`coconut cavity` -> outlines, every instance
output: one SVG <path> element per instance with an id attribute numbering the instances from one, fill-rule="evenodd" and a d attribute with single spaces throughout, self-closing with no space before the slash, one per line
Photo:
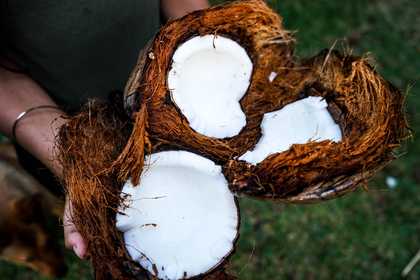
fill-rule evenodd
<path id="1" fill-rule="evenodd" d="M 189 152 L 181 151 L 170 151 L 153 154 L 146 159 L 149 166 L 141 176 L 140 185 L 134 187 L 130 180 L 123 186 L 122 195 L 127 197 L 125 207 L 121 207 L 121 213 L 117 215 L 117 228 L 124 233 L 126 248 L 132 259 L 138 262 L 141 266 L 160 279 L 181 279 L 193 277 L 208 272 L 222 263 L 227 256 L 232 252 L 238 235 L 239 219 L 235 198 L 228 188 L 228 184 L 222 173 L 221 167 L 216 165 L 210 160 Z"/>
<path id="2" fill-rule="evenodd" d="M 335 123 L 331 115 L 327 109 L 328 103 L 321 97 L 317 97 L 311 96 L 289 104 L 277 111 L 272 112 L 265 114 L 261 126 L 263 135 L 253 150 L 247 152 L 239 158 L 255 165 L 262 161 L 268 156 L 275 153 L 279 153 L 287 150 L 294 144 L 304 144 L 310 142 L 318 142 L 326 140 L 330 140 L 334 142 L 341 142 L 342 136 L 340 126 Z"/>
<path id="3" fill-rule="evenodd" d="M 236 42 L 224 36 L 206 35 L 193 37 L 179 46 L 173 55 L 171 68 L 168 74 L 168 86 L 173 100 L 189 122 L 191 128 L 200 133 L 209 137 L 222 138 L 236 136 L 246 124 L 246 117 L 239 103 L 249 87 L 253 65 L 245 49 Z"/>

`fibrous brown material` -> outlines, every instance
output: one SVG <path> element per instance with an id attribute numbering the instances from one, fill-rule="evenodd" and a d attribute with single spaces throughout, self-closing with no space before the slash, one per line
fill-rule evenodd
<path id="1" fill-rule="evenodd" d="M 136 113 L 136 119 L 144 119 L 144 126 L 133 128 L 127 117 L 121 113 L 122 105 L 118 107 L 112 104 L 96 101 L 92 101 L 85 105 L 79 113 L 71 118 L 67 124 L 62 127 L 58 140 L 59 159 L 63 167 L 63 183 L 66 188 L 67 197 L 72 204 L 70 215 L 75 225 L 87 243 L 88 258 L 90 259 L 95 270 L 95 279 L 155 279 L 136 263 L 132 261 L 126 249 L 122 235 L 115 226 L 118 209 L 125 204 L 124 196 L 121 196 L 122 183 L 126 180 L 126 169 L 121 168 L 121 162 L 128 162 L 127 167 L 143 169 L 143 155 L 137 153 L 148 152 L 149 143 L 145 129 L 146 122 L 144 109 Z M 235 279 L 226 273 L 222 267 L 203 277 L 207 279 Z M 132 146 L 129 140 L 130 136 L 134 139 L 143 139 Z M 129 146 L 133 150 L 127 150 Z"/>
<path id="2" fill-rule="evenodd" d="M 299 70 L 291 74 L 296 76 L 291 83 L 284 83 L 281 88 L 270 84 L 266 77 L 270 75 L 273 68 L 277 69 L 288 68 L 292 66 L 292 48 L 294 40 L 288 31 L 282 28 L 281 19 L 275 12 L 268 8 L 264 1 L 245 1 L 196 12 L 190 14 L 180 20 L 173 21 L 161 29 L 148 49 L 143 52 L 126 88 L 126 98 L 138 103 L 127 107 L 132 108 L 137 106 L 143 101 L 148 105 L 149 131 L 153 144 L 160 146 L 191 150 L 218 162 L 224 162 L 229 159 L 242 154 L 254 146 L 260 134 L 260 123 L 264 113 L 291 100 L 279 100 L 275 97 L 292 87 L 303 88 L 305 78 Z M 246 95 L 240 103 L 247 118 L 247 123 L 238 136 L 224 139 L 218 139 L 205 136 L 191 129 L 187 120 L 172 101 L 167 84 L 167 73 L 170 68 L 173 54 L 177 46 L 192 37 L 207 34 L 222 35 L 237 42 L 246 49 L 254 65 L 252 80 Z M 133 95 L 141 95 L 135 99 Z"/>
<path id="3" fill-rule="evenodd" d="M 229 161 L 225 166 L 225 174 L 230 180 L 232 189 L 237 192 L 264 198 L 275 198 L 284 200 L 288 202 L 306 203 L 335 198 L 353 190 L 395 157 L 392 152 L 406 135 L 407 131 L 403 108 L 404 97 L 396 88 L 379 76 L 369 64 L 367 59 L 341 55 L 336 52 L 325 52 L 301 65 L 312 70 L 313 82 L 308 85 L 304 94 L 314 96 L 321 96 L 326 99 L 329 105 L 329 109 L 337 123 L 341 126 L 344 138 L 339 144 L 331 141 L 315 142 L 292 146 L 288 151 L 272 155 L 256 166 L 234 160 Z"/>
<path id="4" fill-rule="evenodd" d="M 64 180 L 73 209 L 72 215 L 76 226 L 88 243 L 88 250 L 99 279 L 110 278 L 121 279 L 151 277 L 132 262 L 125 248 L 122 237 L 115 227 L 115 216 L 124 199 L 120 194 L 123 183 L 130 178 L 135 185 L 139 182 L 144 163 L 145 154 L 166 150 L 186 150 L 203 156 L 223 166 L 223 170 L 233 192 L 254 197 L 274 199 L 291 203 L 310 203 L 334 198 L 354 190 L 393 158 L 393 151 L 408 134 L 403 109 L 404 97 L 399 91 L 377 74 L 367 59 L 344 55 L 331 51 L 326 51 L 313 58 L 299 61 L 293 55 L 294 37 L 282 27 L 281 18 L 268 7 L 263 0 L 247 0 L 195 12 L 165 25 L 141 55 L 125 90 L 125 108 L 133 123 L 124 118 L 114 107 L 94 104 L 88 106 L 62 129 L 60 137 L 60 156 L 64 170 Z M 173 54 L 178 46 L 193 37 L 210 34 L 223 36 L 234 40 L 246 50 L 253 63 L 253 71 L 249 87 L 240 104 L 246 118 L 246 124 L 237 136 L 221 139 L 205 136 L 193 130 L 185 117 L 172 99 L 167 83 L 167 76 L 171 66 Z M 285 106 L 309 96 L 321 96 L 327 101 L 329 113 L 340 127 L 343 136 L 341 141 L 311 141 L 305 144 L 296 144 L 286 151 L 272 154 L 259 163 L 254 165 L 238 159 L 246 152 L 254 149 L 262 135 L 261 126 L 264 114 L 281 109 Z M 228 277 L 221 269 L 208 276 L 213 278 Z"/>
<path id="5" fill-rule="evenodd" d="M 148 49 L 140 57 L 140 66 L 135 69 L 124 94 L 132 102 L 136 100 L 138 104 L 146 103 L 148 108 L 149 130 L 154 150 L 167 149 L 186 149 L 203 155 L 224 165 L 224 172 L 230 183 L 233 191 L 262 198 L 275 198 L 293 202 L 309 202 L 336 197 L 356 188 L 359 183 L 365 180 L 393 158 L 392 151 L 407 134 L 407 126 L 402 109 L 404 98 L 400 92 L 376 73 L 366 58 L 359 58 L 326 51 L 311 59 L 299 61 L 293 56 L 294 39 L 289 32 L 283 29 L 280 17 L 268 8 L 264 1 L 250 0 L 193 13 L 162 28 Z M 175 49 L 182 43 L 193 36 L 215 34 L 234 39 L 246 49 L 254 64 L 250 87 L 240 103 L 247 119 L 246 125 L 239 134 L 231 138 L 219 139 L 208 137 L 194 131 L 172 100 L 167 84 L 167 76 Z M 339 144 L 329 141 L 315 142 L 294 146 L 286 152 L 271 155 L 267 159 L 255 166 L 237 159 L 241 155 L 254 148 L 261 135 L 260 124 L 265 113 L 272 112 L 307 96 L 322 96 L 328 103 L 330 112 L 341 128 L 344 138 Z M 269 80 L 270 73 L 277 73 L 274 81 Z"/>
<path id="6" fill-rule="evenodd" d="M 58 146 L 60 150 L 59 158 L 63 167 L 63 176 L 68 198 L 72 202 L 71 217 L 78 230 L 87 242 L 87 250 L 90 258 L 96 270 L 96 278 L 101 279 L 131 279 L 131 275 L 127 273 L 124 266 L 128 264 L 129 257 L 124 247 L 122 237 L 115 227 L 115 217 L 117 209 L 122 201 L 119 191 L 121 187 L 119 183 L 117 174 L 112 167 L 122 150 L 129 136 L 130 125 L 128 121 L 111 106 L 104 103 L 90 102 L 82 110 L 79 114 L 71 118 L 67 124 L 60 131 Z"/>

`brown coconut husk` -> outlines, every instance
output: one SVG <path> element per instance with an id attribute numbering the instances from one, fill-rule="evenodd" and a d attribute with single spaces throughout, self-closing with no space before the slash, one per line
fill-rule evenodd
<path id="1" fill-rule="evenodd" d="M 130 79 L 125 94 L 127 100 L 147 104 L 150 133 L 154 151 L 165 149 L 186 149 L 205 156 L 224 166 L 224 171 L 233 191 L 262 198 L 275 198 L 293 202 L 306 202 L 335 197 L 355 189 L 358 184 L 370 177 L 393 158 L 392 152 L 407 134 L 407 126 L 402 109 L 404 97 L 396 88 L 379 76 L 364 58 L 343 56 L 336 52 L 326 51 L 311 59 L 299 61 L 293 56 L 293 36 L 281 26 L 282 19 L 268 7 L 263 0 L 238 1 L 228 5 L 193 13 L 162 28 L 148 49 L 140 57 L 139 62 Z M 194 35 L 216 34 L 232 38 L 246 49 L 254 64 L 250 87 L 240 102 L 248 123 L 236 137 L 222 139 L 207 137 L 194 131 L 171 98 L 167 85 L 167 75 L 172 62 L 171 58 L 178 45 Z M 294 146 L 284 153 L 272 155 L 256 166 L 235 159 L 254 147 L 261 136 L 260 125 L 264 114 L 276 110 L 310 95 L 325 97 L 329 105 L 329 110 L 343 131 L 344 139 L 339 144 L 328 141 Z M 274 71 L 277 75 L 274 81 L 269 81 L 268 77 Z M 132 108 L 137 103 L 128 102 Z"/>
<path id="2" fill-rule="evenodd" d="M 256 143 L 260 135 L 260 125 L 264 112 L 278 105 L 276 98 L 280 91 L 286 91 L 290 87 L 301 87 L 304 82 L 301 73 L 293 73 L 297 76 L 292 84 L 285 84 L 282 89 L 272 87 L 267 78 L 273 69 L 288 68 L 293 65 L 292 54 L 294 40 L 288 31 L 282 28 L 281 18 L 262 1 L 255 0 L 237 2 L 230 4 L 192 13 L 180 19 L 171 22 L 162 28 L 146 51 L 142 52 L 125 90 L 126 100 L 126 106 L 130 112 L 142 102 L 147 103 L 149 124 L 148 130 L 155 150 L 161 149 L 186 149 L 210 158 L 218 163 L 222 163 L 251 149 Z M 186 119 L 171 99 L 170 93 L 167 87 L 167 73 L 170 69 L 172 61 L 172 56 L 178 46 L 192 37 L 206 34 L 222 35 L 236 41 L 245 48 L 254 65 L 251 83 L 246 95 L 241 101 L 241 106 L 247 117 L 247 123 L 238 136 L 222 139 L 218 139 L 205 136 L 193 130 Z"/>
<path id="3" fill-rule="evenodd" d="M 96 270 L 96 279 L 131 279 L 124 266 L 129 258 L 124 246 L 122 235 L 118 232 L 115 226 L 115 217 L 118 207 L 122 201 L 120 194 L 121 187 L 119 183 L 117 174 L 111 166 L 115 162 L 127 142 L 131 126 L 129 122 L 116 112 L 115 108 L 107 104 L 94 101 L 87 104 L 78 115 L 72 117 L 66 125 L 62 127 L 59 137 L 59 158 L 63 167 L 64 184 L 66 187 L 67 197 L 72 204 L 71 217 L 76 227 L 87 243 L 88 256 Z"/>
<path id="4" fill-rule="evenodd" d="M 342 130 L 343 138 L 341 142 L 337 143 L 330 141 L 315 142 L 294 145 L 287 151 L 271 155 L 255 166 L 242 161 L 231 160 L 224 166 L 224 171 L 233 191 L 261 198 L 281 199 L 287 202 L 306 203 L 335 198 L 356 189 L 359 184 L 366 181 L 389 162 L 395 158 L 393 151 L 408 134 L 407 125 L 403 111 L 404 97 L 396 88 L 379 76 L 369 63 L 368 59 L 342 55 L 337 52 L 324 51 L 314 58 L 301 64 L 313 70 L 311 74 L 315 78 L 312 84 L 308 85 L 299 97 L 314 96 L 323 96 L 329 104 L 329 111 Z"/>
<path id="5" fill-rule="evenodd" d="M 293 203 L 315 202 L 338 197 L 354 189 L 394 158 L 392 151 L 407 134 L 407 127 L 402 109 L 404 99 L 401 93 L 377 74 L 366 59 L 340 55 L 335 52 L 325 52 L 314 58 L 300 62 L 293 57 L 293 36 L 282 27 L 280 17 L 267 7 L 264 1 L 248 0 L 196 12 L 171 22 L 164 26 L 141 57 L 127 85 L 125 93 L 125 108 L 134 121 L 133 126 L 118 110 L 123 108 L 96 103 L 89 104 L 62 129 L 60 136 L 60 157 L 64 170 L 64 182 L 67 187 L 68 196 L 73 205 L 72 217 L 77 228 L 87 242 L 89 255 L 95 268 L 97 279 L 148 279 L 152 277 L 131 260 L 125 248 L 121 234 L 115 227 L 115 216 L 124 199 L 120 194 L 123 182 L 130 178 L 137 184 L 143 167 L 145 154 L 170 149 L 184 149 L 200 154 L 224 166 L 224 172 L 233 191 L 260 198 L 271 198 Z M 217 34 L 232 38 L 245 47 L 254 65 L 250 87 L 240 104 L 247 117 L 247 124 L 236 137 L 220 139 L 203 136 L 190 128 L 187 120 L 172 101 L 166 83 L 167 74 L 170 68 L 171 58 L 177 46 L 194 35 Z M 260 124 L 265 113 L 274 111 L 309 95 L 323 96 L 329 104 L 329 109 L 336 122 L 340 124 L 344 138 L 339 144 L 327 141 L 296 145 L 287 151 L 272 155 L 256 166 L 235 159 L 254 147 L 261 136 Z M 221 269 L 207 276 L 213 279 L 232 279 Z M 271 72 L 277 72 L 277 78 L 271 82 L 267 79 Z"/>
<path id="6" fill-rule="evenodd" d="M 121 193 L 122 185 L 128 178 L 127 170 L 122 167 L 120 163 L 124 162 L 127 168 L 140 168 L 137 174 L 140 175 L 143 167 L 144 153 L 149 151 L 150 143 L 145 129 L 147 124 L 146 111 L 144 105 L 136 115 L 136 122 L 144 125 L 133 128 L 131 123 L 121 111 L 123 102 L 116 106 L 110 103 L 92 100 L 76 115 L 70 118 L 68 123 L 62 127 L 58 139 L 59 159 L 63 167 L 63 182 L 66 187 L 67 198 L 72 203 L 71 214 L 72 220 L 87 244 L 87 256 L 91 261 L 94 268 L 96 279 L 156 279 L 131 259 L 126 249 L 122 234 L 116 227 L 116 216 L 119 207 L 125 203 L 124 197 Z M 217 268 L 199 279 L 236 279 L 224 271 L 224 265 L 228 259 Z M 131 143 L 129 139 L 136 139 L 136 143 Z"/>

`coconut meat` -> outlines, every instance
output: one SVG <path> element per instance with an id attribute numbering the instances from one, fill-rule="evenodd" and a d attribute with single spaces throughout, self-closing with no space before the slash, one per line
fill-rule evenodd
<path id="1" fill-rule="evenodd" d="M 191 128 L 200 133 L 209 137 L 222 138 L 236 136 L 246 124 L 246 116 L 242 110 L 239 102 L 249 88 L 253 65 L 245 49 L 236 42 L 224 36 L 206 35 L 193 37 L 179 46 L 173 55 L 171 68 L 168 74 L 167 80 L 172 99 L 176 105 L 189 122 Z"/>
<path id="2" fill-rule="evenodd" d="M 146 161 L 151 165 L 143 172 L 139 186 L 133 186 L 129 180 L 123 187 L 122 194 L 126 198 L 126 202 L 117 216 L 117 228 L 124 233 L 124 240 L 130 256 L 153 275 L 161 279 L 181 279 L 193 277 L 207 272 L 218 266 L 232 252 L 238 233 L 239 219 L 237 206 L 233 195 L 228 188 L 228 184 L 222 173 L 221 167 L 216 165 L 210 160 L 189 152 L 181 151 L 170 151 L 153 154 Z"/>
<path id="3" fill-rule="evenodd" d="M 264 160 L 267 156 L 288 150 L 294 144 L 304 144 L 313 141 L 319 141 L 330 140 L 336 142 L 342 141 L 342 135 L 340 127 L 334 121 L 331 115 L 327 109 L 327 102 L 320 97 L 315 97 L 311 96 L 287 105 L 279 110 L 265 114 L 261 126 L 263 135 L 253 150 L 247 152 L 239 158 L 255 165 Z"/>

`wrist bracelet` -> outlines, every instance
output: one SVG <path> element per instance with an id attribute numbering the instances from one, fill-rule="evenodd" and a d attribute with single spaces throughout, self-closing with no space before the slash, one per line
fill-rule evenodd
<path id="1" fill-rule="evenodd" d="M 39 106 L 35 106 L 30 108 L 25 111 L 21 112 L 17 117 L 13 124 L 12 129 L 12 138 L 13 140 L 17 140 L 16 137 L 16 129 L 18 124 L 28 113 L 41 109 L 53 109 L 60 110 L 60 108 L 56 106 L 52 105 L 41 105 Z"/>

